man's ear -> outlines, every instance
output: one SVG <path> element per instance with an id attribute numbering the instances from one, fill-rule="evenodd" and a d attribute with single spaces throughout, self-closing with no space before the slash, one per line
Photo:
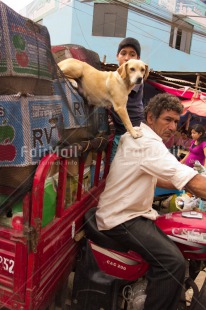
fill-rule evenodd
<path id="1" fill-rule="evenodd" d="M 148 125 L 152 125 L 153 123 L 154 117 L 150 111 L 148 111 L 147 115 L 146 120 L 148 124 Z"/>
<path id="2" fill-rule="evenodd" d="M 127 68 L 128 64 L 127 63 L 123 63 L 117 70 L 117 71 L 123 80 L 127 77 Z"/>

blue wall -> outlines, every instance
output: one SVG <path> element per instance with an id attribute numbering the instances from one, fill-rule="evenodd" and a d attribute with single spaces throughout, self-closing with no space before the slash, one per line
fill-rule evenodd
<path id="1" fill-rule="evenodd" d="M 71 8 L 70 7 L 66 7 L 62 9 L 55 12 L 55 13 L 48 16 L 43 19 L 43 25 L 45 25 L 48 29 L 50 34 L 51 42 L 52 45 L 58 45 L 63 43 L 67 43 L 71 41 L 72 18 L 73 12 Z"/>
<path id="2" fill-rule="evenodd" d="M 206 37 L 202 37 L 193 34 L 191 49 L 191 53 L 187 54 L 178 50 L 169 47 L 170 26 L 145 16 L 129 10 L 128 15 L 127 31 L 126 36 L 131 36 L 136 38 L 140 41 L 142 48 L 141 59 L 147 63 L 149 67 L 155 70 L 170 71 L 189 71 L 206 72 L 206 57 L 205 53 L 206 47 Z M 92 36 L 93 8 L 93 2 L 85 2 L 83 3 L 78 0 L 72 0 L 67 6 L 43 17 L 43 23 L 49 30 L 52 45 L 65 44 L 71 43 L 81 45 L 98 53 L 101 61 L 106 54 L 106 63 L 117 63 L 116 56 L 117 47 L 122 38 Z M 162 7 L 160 7 L 161 16 L 167 17 L 170 21 L 172 14 L 167 11 Z M 150 6 L 154 10 L 154 4 Z"/>

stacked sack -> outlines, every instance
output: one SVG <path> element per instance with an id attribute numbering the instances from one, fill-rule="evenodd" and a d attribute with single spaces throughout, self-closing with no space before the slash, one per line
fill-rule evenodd
<path id="1" fill-rule="evenodd" d="M 47 28 L 21 16 L 3 3 L 4 2 L 0 2 L 0 57 L 1 61 L 0 66 L 0 77 L 1 81 L 0 86 L 0 94 L 4 95 L 20 93 L 25 94 L 29 93 L 36 95 L 52 95 L 52 72 L 50 52 L 50 37 Z"/>
<path id="2" fill-rule="evenodd" d="M 57 145 L 65 142 L 71 144 L 86 139 L 91 139 L 99 133 L 107 131 L 107 117 L 105 109 L 89 108 L 85 103 L 83 99 L 62 76 L 51 52 L 50 37 L 47 28 L 21 16 L 7 6 L 2 2 L 0 2 L 0 113 L 0 186 L 3 185 L 17 188 L 30 179 L 40 160 L 46 153 L 56 151 Z"/>
<path id="3" fill-rule="evenodd" d="M 102 65 L 100 61 L 99 55 L 95 52 L 84 47 L 80 45 L 74 44 L 66 44 L 62 45 L 52 46 L 51 50 L 54 56 L 55 61 L 58 63 L 68 58 L 74 58 L 85 62 L 99 70 L 101 70 Z"/>
<path id="4" fill-rule="evenodd" d="M 38 162 L 44 153 L 51 147 L 55 146 L 59 138 L 62 125 L 62 115 L 61 102 L 60 98 L 53 97 L 52 69 L 50 38 L 47 28 L 21 16 L 7 6 L 2 2 L 0 2 L 0 57 L 1 61 L 0 66 L 0 185 L 10 186 L 17 189 L 25 180 L 29 179 L 35 169 Z"/>

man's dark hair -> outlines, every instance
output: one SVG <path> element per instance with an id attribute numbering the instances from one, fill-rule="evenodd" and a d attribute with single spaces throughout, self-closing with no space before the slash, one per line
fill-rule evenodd
<path id="1" fill-rule="evenodd" d="M 181 114 L 182 113 L 184 108 L 179 98 L 175 96 L 168 93 L 162 93 L 156 95 L 149 100 L 148 104 L 145 108 L 144 113 L 145 111 L 145 119 L 147 119 L 147 115 L 149 111 L 151 112 L 153 116 L 157 119 L 161 115 L 164 110 L 170 111 L 171 110 L 176 112 L 179 114 Z"/>

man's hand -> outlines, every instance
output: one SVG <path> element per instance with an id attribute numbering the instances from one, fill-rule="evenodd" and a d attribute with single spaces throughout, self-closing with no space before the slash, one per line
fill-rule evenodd
<path id="1" fill-rule="evenodd" d="M 186 191 L 187 191 L 196 196 L 200 198 L 202 198 L 206 200 L 206 176 L 198 174 L 197 174 L 187 183 L 185 187 Z"/>

